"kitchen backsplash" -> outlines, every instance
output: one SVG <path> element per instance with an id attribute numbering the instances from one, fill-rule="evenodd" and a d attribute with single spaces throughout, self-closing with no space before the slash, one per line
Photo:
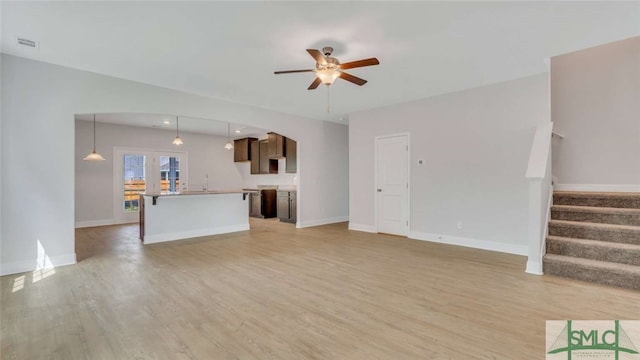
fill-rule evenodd
<path id="1" fill-rule="evenodd" d="M 242 162 L 235 163 L 242 178 L 243 183 L 242 188 L 257 188 L 258 185 L 297 185 L 298 181 L 297 174 L 288 174 L 284 172 L 285 166 L 284 159 L 280 159 L 278 166 L 281 172 L 277 174 L 256 174 L 254 175 L 250 174 L 250 162 L 240 163 Z"/>

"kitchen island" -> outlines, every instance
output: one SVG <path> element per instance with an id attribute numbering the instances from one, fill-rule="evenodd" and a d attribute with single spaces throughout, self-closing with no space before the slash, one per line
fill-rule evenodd
<path id="1" fill-rule="evenodd" d="M 239 191 L 190 191 L 179 193 L 146 193 L 140 195 L 140 239 L 146 244 L 241 231 L 249 230 L 248 213 L 248 195 L 250 191 L 243 190 Z"/>

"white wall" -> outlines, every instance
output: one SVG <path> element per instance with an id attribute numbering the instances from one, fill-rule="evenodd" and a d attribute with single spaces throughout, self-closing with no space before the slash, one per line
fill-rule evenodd
<path id="1" fill-rule="evenodd" d="M 640 36 L 624 40 L 551 58 L 551 82 L 552 116 L 555 131 L 564 135 L 565 139 L 555 139 L 553 151 L 553 173 L 558 179 L 558 188 L 572 190 L 640 191 L 640 162 L 638 158 L 640 151 Z"/>
<path id="2" fill-rule="evenodd" d="M 356 113 L 350 116 L 349 138 L 350 178 L 350 228 L 376 232 L 374 158 L 376 136 L 406 132 L 410 134 L 410 237 L 522 254 L 527 252 L 528 200 L 528 185 L 525 175 L 535 128 L 549 120 L 548 74 L 543 74 L 525 78 L 394 106 Z M 457 229 L 457 221 L 463 221 L 463 229 Z M 424 165 L 417 165 L 419 159 L 424 159 Z"/>
<path id="3" fill-rule="evenodd" d="M 189 117 L 205 118 L 240 123 L 271 130 L 296 140 L 298 144 L 298 182 L 299 226 L 307 226 L 337 221 L 346 221 L 348 214 L 348 192 L 347 126 L 318 121 L 144 84 L 2 54 L 2 181 L 2 230 L 0 242 L 2 274 L 31 270 L 36 266 L 38 240 L 54 264 L 72 263 L 75 259 L 74 240 L 74 169 L 75 160 L 74 133 L 74 114 L 123 112 L 138 113 L 177 114 Z"/>
<path id="4" fill-rule="evenodd" d="M 115 147 L 167 151 L 178 151 L 187 152 L 188 158 L 186 172 L 182 170 L 182 179 L 189 189 L 201 189 L 205 182 L 205 174 L 209 175 L 209 189 L 218 190 L 242 189 L 242 179 L 233 162 L 233 152 L 225 149 L 226 137 L 180 132 L 185 144 L 179 147 L 172 144 L 176 130 L 167 130 L 100 123 L 96 123 L 96 140 L 99 152 L 108 159 L 100 163 L 81 160 L 92 150 L 93 130 L 93 122 L 75 121 L 75 218 L 76 226 L 102 225 L 114 223 L 113 173 L 115 156 Z"/>

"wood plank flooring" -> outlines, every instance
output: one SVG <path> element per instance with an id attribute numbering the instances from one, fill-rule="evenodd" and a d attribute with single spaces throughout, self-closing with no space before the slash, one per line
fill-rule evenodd
<path id="1" fill-rule="evenodd" d="M 551 277 L 524 274 L 525 257 L 406 239 L 392 236 L 349 231 L 343 223 L 299 230 L 273 220 L 251 220 L 252 231 L 143 246 L 138 240 L 137 225 L 88 228 L 75 231 L 79 264 L 46 271 L 1 277 L 1 359 L 449 359 L 543 359 L 545 351 L 545 319 L 640 319 L 640 292 Z"/>

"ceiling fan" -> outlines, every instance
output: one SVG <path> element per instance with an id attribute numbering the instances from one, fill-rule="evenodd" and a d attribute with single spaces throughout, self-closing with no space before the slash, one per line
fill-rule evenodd
<path id="1" fill-rule="evenodd" d="M 275 71 L 274 74 L 298 73 L 303 72 L 316 72 L 316 77 L 307 90 L 312 90 L 317 88 L 322 83 L 328 86 L 332 84 L 338 77 L 360 86 L 364 85 L 367 81 L 361 78 L 349 74 L 343 71 L 343 70 L 380 64 L 377 58 L 371 58 L 354 61 L 341 64 L 336 58 L 331 56 L 333 49 L 332 47 L 324 47 L 321 52 L 315 49 L 308 49 L 306 50 L 316 61 L 315 69 L 294 70 L 280 71 Z"/>

